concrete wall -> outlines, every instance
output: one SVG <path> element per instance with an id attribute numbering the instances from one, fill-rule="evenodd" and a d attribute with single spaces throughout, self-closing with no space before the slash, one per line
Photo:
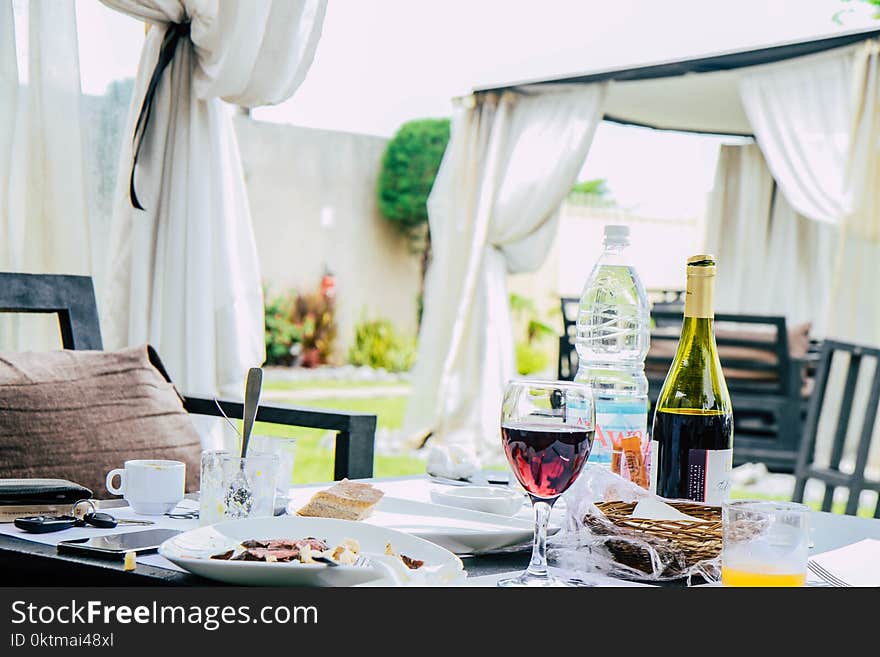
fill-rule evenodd
<path id="1" fill-rule="evenodd" d="M 276 292 L 288 287 L 303 290 L 316 290 L 326 265 L 336 275 L 338 332 L 337 357 L 343 361 L 352 340 L 355 325 L 366 311 L 370 317 L 387 317 L 399 330 L 415 335 L 420 261 L 378 212 L 375 189 L 386 138 L 266 123 L 239 116 L 235 118 L 263 279 Z"/>

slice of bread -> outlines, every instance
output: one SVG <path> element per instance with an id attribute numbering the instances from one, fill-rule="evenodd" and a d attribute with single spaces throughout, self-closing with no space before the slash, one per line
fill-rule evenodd
<path id="1" fill-rule="evenodd" d="M 361 520 L 369 515 L 372 509 L 384 495 L 382 491 L 369 484 L 351 481 L 344 479 L 327 490 L 320 491 L 314 494 L 307 504 L 298 510 L 297 514 L 301 516 L 334 518 L 349 520 Z"/>

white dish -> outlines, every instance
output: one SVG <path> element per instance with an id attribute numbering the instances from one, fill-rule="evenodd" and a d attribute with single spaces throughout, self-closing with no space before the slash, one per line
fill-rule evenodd
<path id="1" fill-rule="evenodd" d="M 442 505 L 458 507 L 488 513 L 506 516 L 513 516 L 523 508 L 525 499 L 521 493 L 508 488 L 485 486 L 464 486 L 441 490 L 431 490 L 431 500 Z"/>
<path id="2" fill-rule="evenodd" d="M 411 572 L 420 574 L 424 579 L 419 583 L 447 583 L 463 577 L 462 562 L 452 553 L 423 539 L 386 528 L 361 522 L 292 516 L 281 516 L 272 518 L 255 518 L 223 522 L 182 533 L 164 542 L 159 549 L 159 554 L 179 566 L 197 575 L 230 584 L 265 586 L 326 586 L 341 587 L 380 582 L 385 585 L 398 583 L 387 563 L 392 559 L 384 556 L 386 544 L 390 543 L 396 552 L 425 562 L 424 568 Z M 324 539 L 332 547 L 347 538 L 358 540 L 363 554 L 369 558 L 371 566 L 329 566 L 325 564 L 276 563 L 209 559 L 211 555 L 220 554 L 248 539 L 304 538 L 309 536 Z"/>
<path id="3" fill-rule="evenodd" d="M 507 517 L 461 508 L 389 497 L 384 497 L 364 522 L 417 536 L 443 547 L 456 554 L 481 554 L 519 545 L 529 546 L 533 538 L 534 522 L 528 509 L 523 517 Z M 559 525 L 551 522 L 548 535 L 558 531 Z"/>

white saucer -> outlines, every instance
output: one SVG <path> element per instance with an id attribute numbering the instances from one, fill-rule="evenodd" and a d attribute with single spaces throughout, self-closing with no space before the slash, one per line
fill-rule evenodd
<path id="1" fill-rule="evenodd" d="M 521 493 L 507 488 L 488 486 L 465 486 L 444 490 L 431 490 L 431 498 L 435 503 L 505 516 L 514 516 L 523 506 L 525 499 Z"/>

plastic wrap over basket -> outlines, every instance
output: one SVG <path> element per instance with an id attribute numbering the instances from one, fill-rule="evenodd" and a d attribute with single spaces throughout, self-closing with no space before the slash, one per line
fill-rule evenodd
<path id="1" fill-rule="evenodd" d="M 665 500 L 600 466 L 588 466 L 574 486 L 565 495 L 567 513 L 564 528 L 549 541 L 549 557 L 555 566 L 576 573 L 595 573 L 631 580 L 662 581 L 678 579 L 697 574 L 710 581 L 717 579 L 717 568 L 721 547 L 721 508 L 683 500 Z M 639 502 L 643 502 L 640 508 L 650 506 L 655 513 L 640 513 L 643 517 L 633 517 L 633 511 Z"/>

